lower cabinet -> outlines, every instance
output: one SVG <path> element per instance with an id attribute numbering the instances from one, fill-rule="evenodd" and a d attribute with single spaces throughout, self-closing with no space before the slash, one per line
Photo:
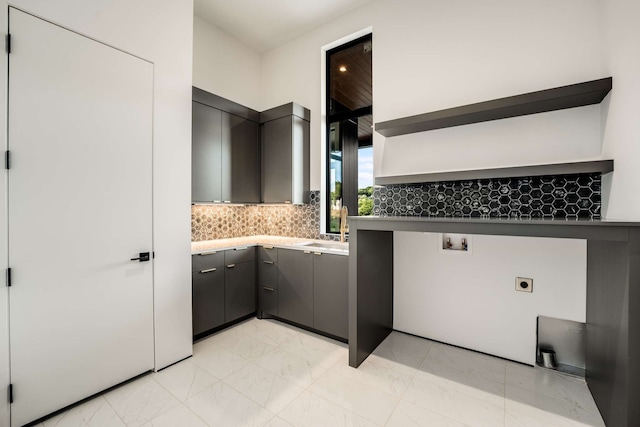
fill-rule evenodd
<path id="1" fill-rule="evenodd" d="M 313 256 L 310 251 L 306 251 L 282 249 L 278 249 L 278 317 L 306 326 L 313 328 Z"/>
<path id="2" fill-rule="evenodd" d="M 294 322 L 343 339 L 348 339 L 348 256 L 296 250 L 278 249 L 277 267 L 278 273 L 278 286 L 273 292 L 265 291 L 264 286 L 260 293 L 264 302 L 271 305 L 269 309 L 262 306 L 263 314 L 268 310 L 275 310 L 274 306 L 277 302 L 277 317 Z"/>
<path id="3" fill-rule="evenodd" d="M 193 335 L 198 336 L 208 331 L 256 312 L 255 247 L 249 247 L 213 252 L 206 254 L 192 256 L 192 305 Z"/>
<path id="4" fill-rule="evenodd" d="M 224 287 L 225 291 L 224 306 L 224 312 L 225 322 L 231 322 L 240 318 L 256 312 L 255 260 L 236 264 L 229 264 L 225 266 L 225 280 Z"/>
<path id="5" fill-rule="evenodd" d="M 225 323 L 224 308 L 225 281 L 224 260 L 222 253 L 211 253 L 204 255 L 196 255 L 192 256 L 192 280 L 193 334 L 197 335 L 209 330 L 217 327 Z"/>
<path id="6" fill-rule="evenodd" d="M 316 253 L 313 258 L 313 276 L 314 302 L 313 306 L 314 318 L 313 327 L 318 330 L 348 340 L 348 256 L 335 255 L 324 253 Z"/>
<path id="7" fill-rule="evenodd" d="M 224 271 L 222 267 L 210 273 L 202 274 L 198 272 L 192 274 L 192 283 L 193 289 L 192 293 L 193 311 L 193 334 L 196 335 L 217 327 L 225 323 L 224 308 L 224 294 L 225 290 Z"/>
<path id="8" fill-rule="evenodd" d="M 259 317 L 279 316 L 278 305 L 278 270 L 277 259 L 278 249 L 265 246 L 258 248 L 258 287 Z"/>
<path id="9" fill-rule="evenodd" d="M 272 316 L 299 324 L 342 339 L 348 339 L 348 256 L 300 250 L 264 247 L 256 249 L 249 247 L 215 252 L 192 256 L 193 316 L 193 335 L 201 336 L 208 331 L 257 312 L 259 317 Z"/>

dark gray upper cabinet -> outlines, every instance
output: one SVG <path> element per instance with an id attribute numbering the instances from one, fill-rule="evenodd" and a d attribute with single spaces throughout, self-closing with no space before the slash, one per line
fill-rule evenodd
<path id="1" fill-rule="evenodd" d="M 314 305 L 314 322 L 313 327 L 318 330 L 348 340 L 348 256 L 315 253 L 313 259 Z"/>
<path id="2" fill-rule="evenodd" d="M 286 203 L 301 204 L 308 201 L 309 187 L 309 155 L 310 133 L 309 122 L 310 110 L 293 103 L 289 103 L 260 113 L 262 148 L 262 202 L 267 203 Z"/>
<path id="3" fill-rule="evenodd" d="M 260 164 L 258 112 L 196 88 L 193 89 L 192 162 L 192 202 L 219 202 L 256 203 L 260 202 Z"/>
<path id="4" fill-rule="evenodd" d="M 314 318 L 313 311 L 313 256 L 309 251 L 305 251 L 282 249 L 278 249 L 278 316 L 283 319 L 291 321 L 305 326 L 312 327 Z"/>
<path id="5" fill-rule="evenodd" d="M 222 194 L 223 200 L 229 200 L 235 202 L 256 203 L 260 202 L 260 167 L 259 144 L 259 123 L 224 112 L 222 112 L 222 160 L 223 170 L 222 183 Z"/>
<path id="6" fill-rule="evenodd" d="M 209 106 L 192 101 L 192 202 L 209 202 L 222 200 L 222 112 Z"/>

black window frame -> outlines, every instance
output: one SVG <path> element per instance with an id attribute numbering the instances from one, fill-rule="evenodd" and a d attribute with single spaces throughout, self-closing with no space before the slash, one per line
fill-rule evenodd
<path id="1" fill-rule="evenodd" d="M 326 137 L 325 142 L 326 151 L 325 184 L 326 191 L 324 196 L 326 204 L 325 211 L 325 234 L 339 234 L 339 231 L 331 231 L 331 178 L 330 174 L 331 166 L 331 123 L 346 121 L 373 114 L 373 109 L 372 105 L 352 111 L 331 114 L 331 55 L 368 41 L 372 43 L 372 32 L 324 52 L 325 54 L 325 81 L 326 85 L 325 102 L 325 115 L 326 119 L 325 128 Z M 358 216 L 358 148 L 357 139 L 355 146 L 347 147 L 347 150 L 343 145 L 342 156 L 342 190 L 343 206 L 347 206 L 350 215 Z M 354 188 L 354 195 L 345 197 L 345 188 Z"/>

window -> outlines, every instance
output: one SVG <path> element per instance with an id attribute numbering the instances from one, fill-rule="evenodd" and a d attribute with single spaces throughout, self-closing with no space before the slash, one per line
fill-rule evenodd
<path id="1" fill-rule="evenodd" d="M 350 215 L 371 215 L 373 210 L 372 192 L 373 188 L 372 105 L 372 38 L 370 34 L 327 52 L 327 103 L 327 206 L 327 233 L 339 233 L 340 217 L 340 209 L 346 205 Z"/>

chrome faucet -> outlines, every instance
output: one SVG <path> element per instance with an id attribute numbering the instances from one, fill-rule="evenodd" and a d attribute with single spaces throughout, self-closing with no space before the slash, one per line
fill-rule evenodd
<path id="1" fill-rule="evenodd" d="M 345 205 L 341 208 L 340 219 L 340 242 L 344 243 L 345 241 L 345 232 L 348 231 L 347 220 L 348 213 L 348 209 Z"/>

